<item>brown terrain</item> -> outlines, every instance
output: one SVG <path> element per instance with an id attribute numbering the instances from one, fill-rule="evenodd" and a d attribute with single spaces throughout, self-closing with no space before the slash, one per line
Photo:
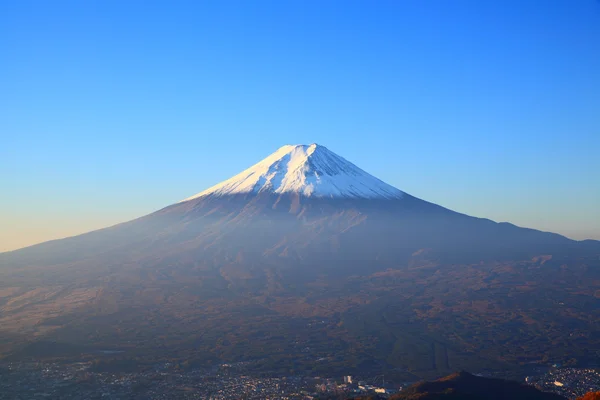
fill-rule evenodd
<path id="1" fill-rule="evenodd" d="M 95 232 L 0 255 L 0 354 L 7 359 L 97 359 L 117 366 L 125 360 L 146 364 L 165 359 L 184 360 L 190 365 L 205 365 L 219 361 L 255 360 L 264 371 L 327 373 L 378 369 L 407 380 L 439 376 L 457 369 L 518 371 L 536 363 L 562 362 L 568 365 L 583 365 L 598 358 L 600 349 L 600 297 L 600 242 L 575 242 L 561 236 L 462 215 L 412 197 L 392 201 L 326 200 L 267 195 L 223 198 L 210 197 L 173 205 L 143 218 Z M 118 356 L 98 356 L 100 350 L 118 350 Z"/>

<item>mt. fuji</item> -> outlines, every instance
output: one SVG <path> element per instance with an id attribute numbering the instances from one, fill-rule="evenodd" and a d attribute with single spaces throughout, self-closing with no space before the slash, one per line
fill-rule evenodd
<path id="1" fill-rule="evenodd" d="M 218 362 L 261 360 L 264 370 L 308 368 L 347 373 L 376 365 L 424 378 L 458 369 L 493 368 L 535 362 L 543 358 L 585 357 L 593 350 L 600 351 L 600 299 L 596 288 L 600 278 L 600 241 L 574 241 L 559 235 L 468 216 L 411 196 L 385 183 L 321 145 L 286 145 L 250 168 L 202 192 L 138 219 L 89 233 L 0 254 L 0 356 L 45 358 L 44 342 L 62 345 L 53 358 L 96 354 L 98 349 L 117 349 L 124 358 L 151 364 L 162 356 L 207 365 Z M 576 332 L 577 340 L 560 332 Z M 315 359 L 328 360 L 315 367 Z M 536 349 L 525 348 L 535 341 Z"/>
<path id="2" fill-rule="evenodd" d="M 298 194 L 308 197 L 325 197 L 334 198 L 338 197 L 355 198 L 402 198 L 403 192 L 381 181 L 324 147 L 316 144 L 309 145 L 287 145 L 282 147 L 265 159 L 235 176 L 183 201 L 189 201 L 203 196 L 212 195 L 221 196 L 248 193 L 261 193 L 266 192 L 275 194 L 292 193 Z"/>

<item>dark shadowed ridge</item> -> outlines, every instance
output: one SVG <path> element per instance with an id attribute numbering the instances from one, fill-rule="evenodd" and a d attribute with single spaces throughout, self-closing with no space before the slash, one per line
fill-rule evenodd
<path id="1" fill-rule="evenodd" d="M 397 395 L 390 397 L 391 400 L 566 400 L 566 398 L 556 394 L 542 392 L 533 387 L 521 384 L 517 382 L 498 379 L 479 377 L 466 372 L 459 372 L 435 381 L 418 383 L 408 388 Z"/>

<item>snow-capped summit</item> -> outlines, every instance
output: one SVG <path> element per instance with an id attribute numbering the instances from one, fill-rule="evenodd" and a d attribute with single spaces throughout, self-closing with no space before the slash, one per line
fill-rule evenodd
<path id="1" fill-rule="evenodd" d="M 383 198 L 401 198 L 404 193 L 369 174 L 350 162 L 327 149 L 326 147 L 314 143 L 309 145 L 285 145 L 258 163 L 231 178 L 195 195 L 181 201 L 183 202 L 209 195 L 221 196 L 225 195 L 268 192 L 277 194 L 290 193 L 297 193 L 307 197 Z"/>

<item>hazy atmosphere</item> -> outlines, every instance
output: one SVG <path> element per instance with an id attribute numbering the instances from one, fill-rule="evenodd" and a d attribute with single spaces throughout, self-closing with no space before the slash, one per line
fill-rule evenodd
<path id="1" fill-rule="evenodd" d="M 0 0 L 0 400 L 33 399 L 236 400 L 600 400 L 600 0 L 259 0 L 253 1 L 173 0 Z"/>
<path id="2" fill-rule="evenodd" d="M 4 112 L 0 124 L 3 144 L 0 148 L 0 250 L 10 250 L 48 239 L 64 237 L 131 219 L 193 194 L 250 165 L 285 144 L 320 142 L 401 190 L 464 213 L 561 233 L 575 239 L 600 238 L 600 185 L 590 183 L 598 181 L 600 136 L 600 4 L 596 1 L 476 1 L 380 2 L 377 8 L 361 2 L 173 2 L 28 2 L 0 3 L 0 104 Z"/>

